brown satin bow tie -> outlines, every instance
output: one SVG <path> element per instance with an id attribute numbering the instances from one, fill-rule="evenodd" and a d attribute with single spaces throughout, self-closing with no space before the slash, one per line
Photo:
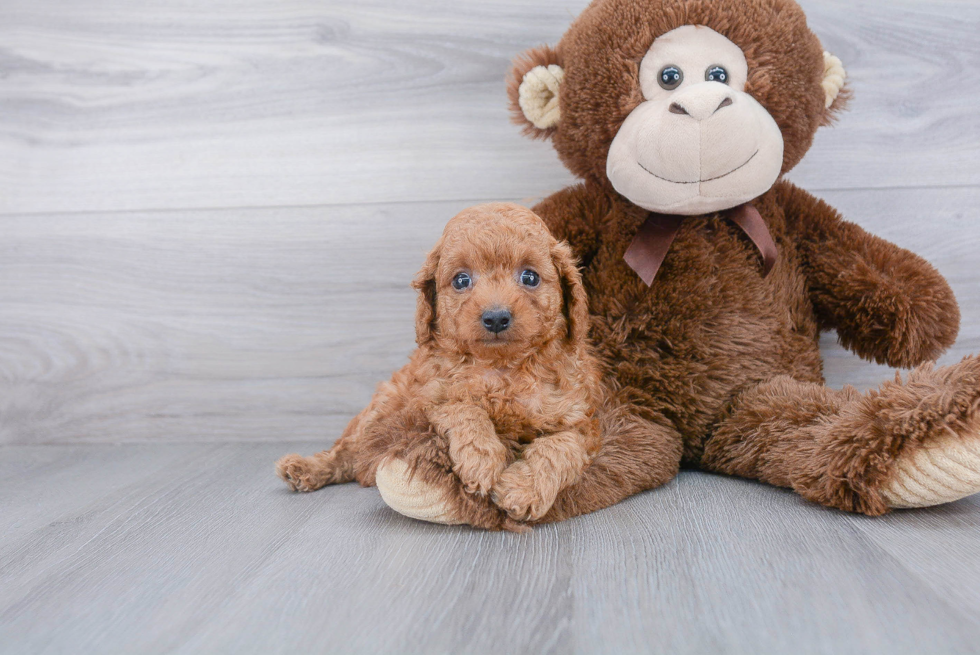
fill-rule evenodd
<path id="1" fill-rule="evenodd" d="M 625 261 L 650 287 L 672 243 L 676 237 L 686 216 L 651 214 L 641 227 L 624 255 Z M 751 204 L 747 203 L 725 211 L 723 215 L 741 228 L 757 247 L 763 256 L 763 277 L 768 276 L 777 258 L 778 251 L 765 222 L 757 210 Z"/>

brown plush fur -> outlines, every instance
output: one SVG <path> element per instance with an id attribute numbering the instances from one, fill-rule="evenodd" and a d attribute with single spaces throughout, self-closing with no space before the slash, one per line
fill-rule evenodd
<path id="1" fill-rule="evenodd" d="M 508 203 L 471 208 L 452 219 L 413 283 L 419 293 L 416 325 L 418 346 L 409 363 L 379 388 L 369 406 L 353 420 L 333 448 L 309 458 L 289 454 L 277 463 L 277 473 L 295 490 L 310 491 L 328 484 L 355 480 L 372 486 L 378 464 L 391 455 L 406 459 L 425 481 L 443 486 L 448 497 L 456 497 L 459 518 L 482 527 L 517 529 L 518 521 L 539 520 L 552 505 L 559 492 L 575 482 L 599 448 L 599 422 L 595 415 L 603 400 L 600 368 L 586 339 L 589 317 L 581 278 L 568 246 L 553 239 L 541 219 L 528 210 Z M 480 322 L 486 310 L 508 308 L 513 318 L 509 328 L 495 335 Z M 473 279 L 471 287 L 458 291 L 450 283 L 463 270 Z M 541 282 L 532 288 L 519 282 L 522 270 L 537 271 Z"/>
<path id="2" fill-rule="evenodd" d="M 935 359 L 957 336 L 960 311 L 944 278 L 924 260 L 843 220 L 834 209 L 783 180 L 754 202 L 780 249 L 773 273 L 763 279 L 759 253 L 742 231 L 717 213 L 686 219 L 653 284 L 647 288 L 622 257 L 648 213 L 615 192 L 605 174 L 607 151 L 623 120 L 641 100 L 637 77 L 640 61 L 657 36 L 685 24 L 707 25 L 742 47 L 749 65 L 748 91 L 774 116 L 785 142 L 783 173 L 797 164 L 809 148 L 818 127 L 829 122 L 848 98 L 845 92 L 829 110 L 824 106 L 822 46 L 808 28 L 802 10 L 791 0 L 595 0 L 573 24 L 556 48 L 537 48 L 516 62 L 509 89 L 516 120 L 524 124 L 517 103 L 518 81 L 533 64 L 561 63 L 566 73 L 560 93 L 561 121 L 555 129 L 528 133 L 551 138 L 562 160 L 583 182 L 552 195 L 534 208 L 557 238 L 568 241 L 581 261 L 592 314 L 592 338 L 609 375 L 610 396 L 601 413 L 603 447 L 575 484 L 562 491 L 544 520 L 559 520 L 603 507 L 672 479 L 681 464 L 751 478 L 793 488 L 808 499 L 832 507 L 875 515 L 887 510 L 880 491 L 897 458 L 950 431 L 977 439 L 980 365 L 974 358 L 941 370 L 927 366 L 867 394 L 824 387 L 818 337 L 821 330 L 837 329 L 842 344 L 864 358 L 905 368 Z M 475 502 L 464 493 L 452 502 Z M 474 512 L 491 511 L 478 500 Z"/>

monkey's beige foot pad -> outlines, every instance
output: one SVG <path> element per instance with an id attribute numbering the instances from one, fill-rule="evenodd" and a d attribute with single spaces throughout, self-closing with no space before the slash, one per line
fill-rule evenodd
<path id="1" fill-rule="evenodd" d="M 955 501 L 980 492 L 980 430 L 971 435 L 945 437 L 898 460 L 896 470 L 882 494 L 891 508 L 913 508 L 933 506 Z"/>
<path id="2" fill-rule="evenodd" d="M 445 499 L 443 490 L 412 476 L 409 467 L 403 460 L 392 458 L 381 464 L 376 473 L 376 484 L 383 500 L 393 510 L 407 517 L 429 522 L 451 525 L 459 524 L 463 522 L 453 518 L 453 512 Z"/>

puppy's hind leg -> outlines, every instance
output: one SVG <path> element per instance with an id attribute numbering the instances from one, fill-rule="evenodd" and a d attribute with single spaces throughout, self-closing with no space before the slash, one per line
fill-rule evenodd
<path id="1" fill-rule="evenodd" d="M 276 472 L 292 490 L 305 492 L 314 491 L 330 484 L 350 482 L 354 480 L 355 456 L 351 438 L 342 436 L 332 448 L 309 457 L 292 454 L 283 457 L 276 463 Z"/>

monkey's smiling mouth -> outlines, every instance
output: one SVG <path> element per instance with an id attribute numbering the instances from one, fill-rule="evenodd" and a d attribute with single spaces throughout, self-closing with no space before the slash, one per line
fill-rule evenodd
<path id="1" fill-rule="evenodd" d="M 745 167 L 760 152 L 757 149 L 747 160 L 740 165 L 726 173 L 712 178 L 693 181 L 675 181 L 661 176 L 649 170 L 641 163 L 637 159 L 637 164 L 645 171 L 652 176 L 667 182 L 674 184 L 682 184 L 686 185 L 693 184 L 699 184 L 714 181 L 728 176 Z"/>

